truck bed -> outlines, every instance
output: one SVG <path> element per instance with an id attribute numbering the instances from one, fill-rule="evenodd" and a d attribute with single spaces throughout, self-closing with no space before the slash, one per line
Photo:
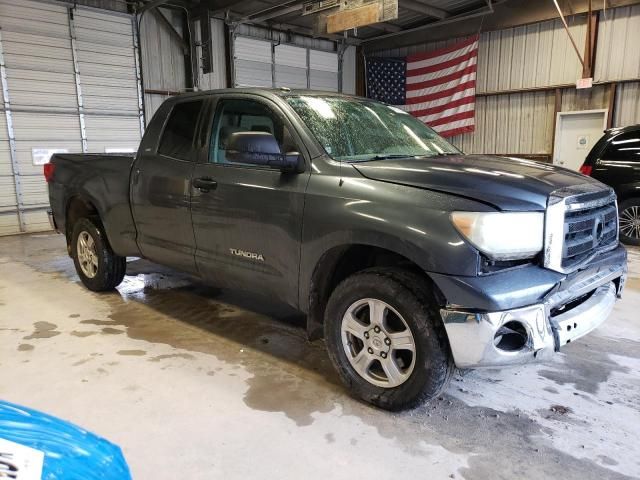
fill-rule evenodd
<path id="1" fill-rule="evenodd" d="M 68 207 L 73 199 L 79 199 L 95 208 L 101 218 L 114 251 L 122 256 L 137 255 L 136 231 L 131 212 L 129 199 L 130 177 L 132 165 L 135 159 L 135 154 L 54 154 L 50 160 L 55 166 L 53 182 L 49 184 L 49 195 L 53 213 L 56 224 L 61 231 L 65 231 L 66 215 Z"/>

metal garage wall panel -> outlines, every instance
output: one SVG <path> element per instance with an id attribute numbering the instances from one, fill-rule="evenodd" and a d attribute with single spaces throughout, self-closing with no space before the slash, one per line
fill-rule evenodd
<path id="1" fill-rule="evenodd" d="M 0 236 L 7 235 L 15 234 L 20 232 L 20 226 L 18 216 L 16 213 L 6 212 L 0 212 Z"/>
<path id="2" fill-rule="evenodd" d="M 146 93 L 144 99 L 145 97 L 145 117 L 147 124 L 152 120 L 153 116 L 160 106 L 166 99 L 170 98 L 170 95 L 163 95 Z"/>
<path id="3" fill-rule="evenodd" d="M 476 104 L 476 132 L 453 137 L 450 141 L 466 153 L 507 154 L 549 154 L 551 150 L 554 118 L 553 117 L 555 96 L 553 92 L 542 92 L 517 93 L 505 95 L 495 95 L 484 97 L 478 97 Z"/>
<path id="4" fill-rule="evenodd" d="M 78 8 L 74 14 L 73 24 L 76 37 L 76 50 L 82 93 L 88 152 L 104 152 L 106 148 L 136 149 L 141 137 L 139 121 L 139 102 L 132 19 L 130 16 L 116 15 Z"/>
<path id="5" fill-rule="evenodd" d="M 478 93 L 493 92 L 526 88 L 571 84 L 581 77 L 581 64 L 559 19 L 525 26 L 490 32 L 481 35 L 478 58 L 477 89 Z M 586 31 L 586 15 L 570 17 L 570 30 L 574 38 L 584 38 Z"/>
<path id="6" fill-rule="evenodd" d="M 107 149 L 114 151 L 118 150 L 123 151 L 137 151 L 140 139 L 138 118 L 134 117 L 103 116 L 95 115 L 87 115 L 86 119 L 86 124 L 88 136 L 87 140 L 93 151 L 99 152 L 103 152 Z"/>
<path id="7" fill-rule="evenodd" d="M 617 89 L 614 118 L 613 122 L 614 126 L 624 126 L 640 124 L 640 82 L 628 82 L 630 83 L 618 84 Z"/>
<path id="8" fill-rule="evenodd" d="M 167 26 L 151 12 L 147 12 L 142 17 L 142 23 L 140 28 L 144 89 L 174 91 L 183 91 L 186 85 L 184 52 L 180 43 L 170 32 Z M 166 9 L 159 9 L 171 22 L 180 34 L 182 30 L 180 25 L 182 13 Z M 156 109 L 153 104 L 145 103 L 147 117 L 146 119 L 148 123 Z M 192 33 L 199 35 L 199 28 L 195 28 Z M 200 58 L 200 52 L 195 57 Z M 198 35 L 195 40 L 199 41 Z"/>
<path id="9" fill-rule="evenodd" d="M 336 44 L 332 41 L 295 34 L 288 32 L 282 32 L 276 31 L 255 25 L 245 24 L 241 24 L 236 28 L 235 33 L 239 38 L 246 37 L 254 38 L 254 39 L 271 41 L 282 44 L 291 44 L 297 46 L 327 51 L 336 51 Z"/>
<path id="10" fill-rule="evenodd" d="M 640 77 L 640 32 L 640 4 L 613 9 L 607 9 L 606 14 L 601 13 L 600 19 L 594 78 L 595 81 L 604 81 L 636 79 Z"/>
<path id="11" fill-rule="evenodd" d="M 271 63 L 271 42 L 239 36 L 235 38 L 234 45 L 234 57 L 239 60 L 243 60 L 255 62 L 267 63 Z"/>
<path id="12" fill-rule="evenodd" d="M 310 88 L 314 89 L 332 91 L 338 91 L 338 56 L 336 53 L 314 50 L 310 50 L 309 55 L 309 60 L 310 70 L 309 74 L 310 82 Z"/>
<path id="13" fill-rule="evenodd" d="M 258 62 L 243 60 L 236 60 L 234 69 L 235 75 L 235 87 L 265 87 L 272 88 L 272 76 L 271 63 Z"/>
<path id="14" fill-rule="evenodd" d="M 604 85 L 599 85 L 589 89 L 584 89 L 580 90 L 574 89 L 563 89 L 562 93 L 561 112 L 571 111 L 601 109 L 607 109 L 609 104 L 609 87 Z"/>
<path id="15" fill-rule="evenodd" d="M 307 49 L 289 45 L 277 45 L 274 47 L 275 57 L 275 87 L 301 88 L 307 88 Z"/>

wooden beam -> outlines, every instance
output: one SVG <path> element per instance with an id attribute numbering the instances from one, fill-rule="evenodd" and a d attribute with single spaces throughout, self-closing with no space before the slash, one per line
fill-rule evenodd
<path id="1" fill-rule="evenodd" d="M 596 49 L 598 38 L 599 12 L 590 11 L 587 18 L 587 31 L 585 40 L 584 63 L 582 78 L 586 78 L 593 77 L 595 62 Z"/>
<path id="2" fill-rule="evenodd" d="M 340 11 L 327 16 L 327 33 L 336 33 L 352 29 L 357 27 L 370 25 L 380 22 L 379 4 L 369 4 L 357 8 Z"/>

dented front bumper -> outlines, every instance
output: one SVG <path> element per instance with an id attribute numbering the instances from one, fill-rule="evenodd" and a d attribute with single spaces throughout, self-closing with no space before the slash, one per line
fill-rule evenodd
<path id="1" fill-rule="evenodd" d="M 440 311 L 446 329 L 455 363 L 460 368 L 469 368 L 518 364 L 549 358 L 564 345 L 592 331 L 604 322 L 612 310 L 617 297 L 621 295 L 626 277 L 626 252 L 616 250 L 617 254 L 610 255 L 608 260 L 571 277 L 566 277 L 537 303 L 519 308 L 480 312 L 465 308 L 448 307 Z M 562 282 L 568 283 L 563 289 Z"/>

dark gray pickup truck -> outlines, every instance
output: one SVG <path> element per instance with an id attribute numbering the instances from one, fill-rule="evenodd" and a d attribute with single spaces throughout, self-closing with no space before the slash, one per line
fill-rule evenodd
<path id="1" fill-rule="evenodd" d="M 136 156 L 56 154 L 45 168 L 55 229 L 65 234 L 80 280 L 92 291 L 114 289 L 124 277 L 126 256 L 143 257 L 194 275 L 217 286 L 258 292 L 288 304 L 307 314 L 310 338 L 324 336 L 331 359 L 345 384 L 357 396 L 382 408 L 402 409 L 438 394 L 446 385 L 454 369 L 524 363 L 545 358 L 603 323 L 622 291 L 626 275 L 626 251 L 619 245 L 616 197 L 611 188 L 578 173 L 523 159 L 464 155 L 422 123 L 398 108 L 361 98 L 307 91 L 246 89 L 187 94 L 166 101 L 151 120 Z"/>

